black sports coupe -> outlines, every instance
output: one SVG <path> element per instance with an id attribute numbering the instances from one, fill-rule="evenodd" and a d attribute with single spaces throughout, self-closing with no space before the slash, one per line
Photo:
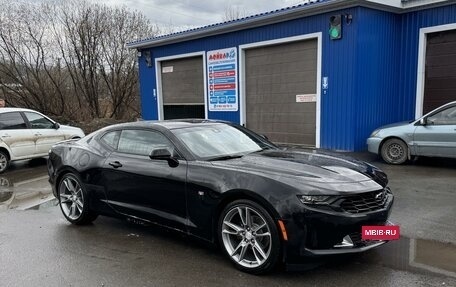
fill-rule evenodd
<path id="1" fill-rule="evenodd" d="M 64 216 L 70 222 L 77 225 L 90 223 L 99 215 L 122 217 L 138 222 L 152 223 L 168 227 L 219 245 L 230 260 L 241 270 L 256 274 L 270 271 L 279 261 L 291 264 L 302 263 L 302 258 L 336 254 L 361 252 L 382 245 L 385 241 L 367 241 L 361 239 L 361 228 L 365 225 L 386 225 L 394 200 L 385 173 L 368 163 L 318 150 L 288 150 L 279 148 L 265 138 L 237 124 L 206 120 L 180 120 L 176 121 L 143 121 L 110 126 L 97 131 L 79 140 L 63 142 L 51 148 L 48 162 L 49 180 Z"/>

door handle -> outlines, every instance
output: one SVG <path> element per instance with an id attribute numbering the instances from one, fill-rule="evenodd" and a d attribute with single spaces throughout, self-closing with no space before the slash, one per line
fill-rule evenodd
<path id="1" fill-rule="evenodd" d="M 41 136 L 42 134 L 38 132 L 34 134 L 36 135 L 34 136 Z"/>
<path id="2" fill-rule="evenodd" d="M 110 162 L 109 165 L 115 168 L 123 167 L 122 166 L 122 164 L 118 161 L 113 161 L 115 162 Z"/>
<path id="3" fill-rule="evenodd" d="M 7 138 L 11 137 L 11 136 L 7 134 L 5 135 L 0 136 L 3 138 Z"/>

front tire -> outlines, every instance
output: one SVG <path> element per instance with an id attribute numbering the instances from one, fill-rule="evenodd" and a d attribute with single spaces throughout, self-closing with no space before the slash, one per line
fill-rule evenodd
<path id="1" fill-rule="evenodd" d="M 226 255 L 235 265 L 240 270 L 248 273 L 257 274 L 266 273 L 274 268 L 279 258 L 281 245 L 277 227 L 273 219 L 263 207 L 253 201 L 247 200 L 237 200 L 227 205 L 221 214 L 219 219 L 218 230 L 220 245 Z"/>
<path id="2" fill-rule="evenodd" d="M 3 151 L 0 150 L 0 174 L 7 170 L 7 169 L 9 165 L 10 161 L 8 154 Z"/>
<path id="3" fill-rule="evenodd" d="M 58 198 L 60 207 L 63 214 L 68 221 L 73 224 L 78 225 L 83 225 L 88 224 L 92 222 L 97 218 L 97 214 L 89 209 L 89 196 L 81 180 L 77 174 L 71 173 L 66 173 L 60 181 L 58 189 Z"/>
<path id="4" fill-rule="evenodd" d="M 382 145 L 381 149 L 381 153 L 382 159 L 386 162 L 390 164 L 398 164 L 396 165 L 402 164 L 406 162 L 408 158 L 408 147 L 406 143 L 399 139 L 393 138 L 394 139 L 389 139 Z"/>

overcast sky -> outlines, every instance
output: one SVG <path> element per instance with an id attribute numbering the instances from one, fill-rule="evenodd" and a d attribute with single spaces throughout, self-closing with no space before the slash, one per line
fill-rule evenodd
<path id="1" fill-rule="evenodd" d="M 98 2 L 110 5 L 124 5 L 131 9 L 135 9 L 144 13 L 150 19 L 152 23 L 156 23 L 162 25 L 170 25 L 178 27 L 197 27 L 215 23 L 222 22 L 226 7 L 236 7 L 233 9 L 238 9 L 248 15 L 269 11 L 305 2 L 305 0 L 212 0 L 90 0 L 94 2 Z"/>

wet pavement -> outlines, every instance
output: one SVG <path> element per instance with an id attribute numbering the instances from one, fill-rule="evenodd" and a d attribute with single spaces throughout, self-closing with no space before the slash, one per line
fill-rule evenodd
<path id="1" fill-rule="evenodd" d="M 395 205 L 390 220 L 401 226 L 401 239 L 387 244 L 377 249 L 362 254 L 327 258 L 323 265 L 309 270 L 289 272 L 281 270 L 266 276 L 253 276 L 239 272 L 221 254 L 218 250 L 180 234 L 154 227 L 141 226 L 110 218 L 100 217 L 92 225 L 80 227 L 70 225 L 63 217 L 59 209 L 52 200 L 51 190 L 47 181 L 45 161 L 19 164 L 0 177 L 0 286 L 248 286 L 434 286 L 456 286 L 456 160 L 419 159 L 416 163 L 403 166 L 388 166 L 370 154 L 355 154 L 355 156 L 364 159 L 385 170 L 390 177 L 390 185 L 396 197 Z"/>
<path id="2" fill-rule="evenodd" d="M 42 158 L 33 160 L 13 162 L 8 171 L 3 174 L 0 174 L 0 210 L 15 209 L 24 210 L 32 208 L 39 208 L 40 205 L 45 203 L 54 199 L 51 188 L 48 182 L 48 176 L 46 164 L 46 159 Z"/>

